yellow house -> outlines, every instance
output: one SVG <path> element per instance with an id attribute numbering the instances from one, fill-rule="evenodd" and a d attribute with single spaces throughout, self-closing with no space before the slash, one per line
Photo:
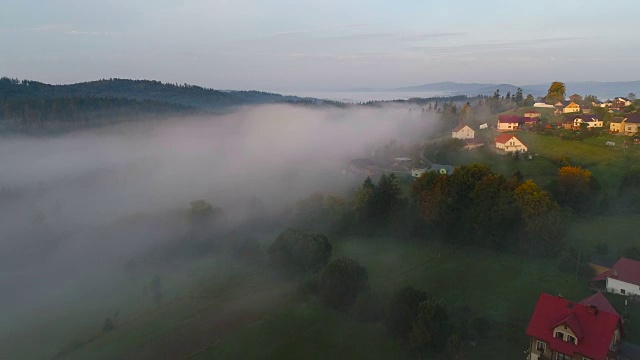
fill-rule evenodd
<path id="1" fill-rule="evenodd" d="M 580 110 L 580 105 L 572 101 L 572 102 L 563 108 L 563 113 L 570 113 L 579 112 Z"/>
<path id="2" fill-rule="evenodd" d="M 618 133 L 622 133 L 626 135 L 634 135 L 638 133 L 640 129 L 640 114 L 636 113 L 637 114 L 630 114 L 625 118 L 615 118 L 610 124 L 610 132 Z"/>

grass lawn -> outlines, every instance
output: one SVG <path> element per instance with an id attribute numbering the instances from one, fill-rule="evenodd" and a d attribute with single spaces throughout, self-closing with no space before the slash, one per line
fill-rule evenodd
<path id="1" fill-rule="evenodd" d="M 607 244 L 609 248 L 609 254 L 615 257 L 621 254 L 627 248 L 633 246 L 638 246 L 637 230 L 640 223 L 640 214 L 621 214 L 613 216 L 597 216 L 576 220 L 570 227 L 567 238 L 567 242 L 580 250 L 593 253 L 597 244 L 602 243 Z"/>
<path id="2" fill-rule="evenodd" d="M 244 328 L 214 344 L 203 352 L 195 354 L 189 359 L 302 359 L 415 359 L 399 342 L 387 337 L 382 324 L 367 324 L 356 321 L 342 314 L 331 311 L 316 303 L 309 303 L 292 307 L 272 316 L 266 320 Z"/>
<path id="3" fill-rule="evenodd" d="M 416 358 L 403 345 L 387 337 L 381 324 L 360 323 L 349 316 L 337 313 L 311 301 L 305 302 L 294 296 L 293 285 L 272 276 L 269 271 L 257 267 L 220 281 L 212 280 L 206 291 L 178 298 L 152 311 L 134 316 L 112 331 L 68 354 L 64 359 L 108 359 L 119 358 L 136 359 L 159 358 L 228 359 L 242 358 L 281 359 L 308 357 L 315 359 L 388 358 Z M 474 359 L 493 359 L 497 353 L 507 358 L 517 358 L 528 345 L 524 331 L 540 292 L 559 294 L 578 300 L 589 295 L 588 287 L 570 275 L 559 273 L 553 261 L 467 248 L 459 248 L 435 243 L 384 238 L 334 238 L 334 256 L 349 256 L 359 261 L 368 269 L 372 288 L 385 296 L 403 286 L 410 285 L 446 299 L 451 306 L 468 306 L 479 314 L 509 325 L 512 337 L 500 341 L 487 340 L 468 350 Z"/>

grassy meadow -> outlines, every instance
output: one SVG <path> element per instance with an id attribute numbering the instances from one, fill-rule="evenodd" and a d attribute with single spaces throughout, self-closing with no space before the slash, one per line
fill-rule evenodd
<path id="1" fill-rule="evenodd" d="M 251 359 L 292 359 L 304 356 L 316 359 L 388 358 L 413 359 L 417 356 L 395 340 L 388 337 L 381 323 L 361 323 L 352 317 L 326 308 L 315 300 L 297 297 L 294 284 L 273 275 L 265 268 L 258 266 L 249 268 L 231 276 L 215 276 L 198 286 L 196 291 L 174 299 L 160 307 L 132 317 L 113 330 L 61 357 L 65 359 L 109 359 L 118 358 L 137 359 L 150 358 L 235 359 L 240 357 Z M 475 359 L 493 359 L 497 353 L 511 359 L 520 356 L 527 346 L 524 330 L 540 292 L 562 295 L 572 299 L 580 299 L 589 295 L 588 287 L 570 274 L 559 273 L 554 261 L 468 248 L 455 247 L 432 241 L 385 238 L 344 238 L 333 240 L 334 257 L 344 255 L 355 259 L 368 268 L 371 288 L 386 298 L 397 288 L 410 285 L 443 298 L 455 309 L 464 306 L 494 321 L 494 332 L 511 329 L 509 337 L 497 337 L 479 342 L 475 348 L 467 346 L 465 351 Z"/>

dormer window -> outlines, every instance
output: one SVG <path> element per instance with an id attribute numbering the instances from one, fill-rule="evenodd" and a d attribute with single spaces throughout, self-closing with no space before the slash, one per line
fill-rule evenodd
<path id="1" fill-rule="evenodd" d="M 574 337 L 570 335 L 567 335 L 567 341 L 573 343 L 577 345 L 577 339 Z"/>
<path id="2" fill-rule="evenodd" d="M 560 332 L 561 331 L 556 331 L 554 337 L 557 338 L 564 340 L 564 333 Z"/>

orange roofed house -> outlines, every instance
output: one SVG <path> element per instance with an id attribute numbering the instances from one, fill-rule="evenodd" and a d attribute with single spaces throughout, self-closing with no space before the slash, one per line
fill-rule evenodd
<path id="1" fill-rule="evenodd" d="M 530 344 L 528 360 L 615 360 L 621 347 L 622 325 L 622 320 L 620 316 L 600 292 L 578 303 L 574 303 L 564 298 L 542 293 L 538 301 L 526 331 L 526 335 L 530 337 Z"/>

